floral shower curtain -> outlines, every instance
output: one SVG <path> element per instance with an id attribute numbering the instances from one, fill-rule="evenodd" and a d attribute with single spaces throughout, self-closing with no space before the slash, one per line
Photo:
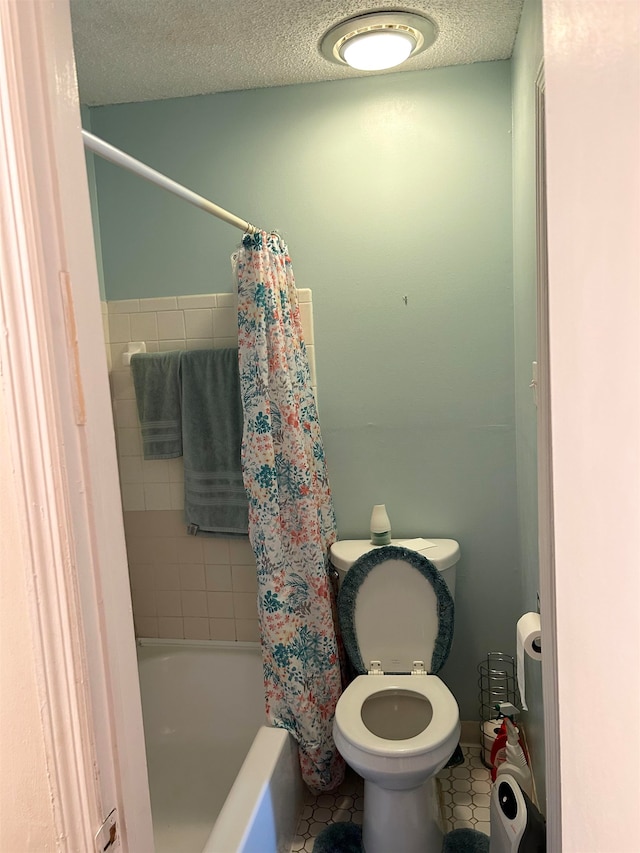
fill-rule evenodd
<path id="1" fill-rule="evenodd" d="M 239 360 L 244 414 L 242 461 L 244 483 L 249 499 L 249 537 L 257 559 L 259 606 L 267 714 L 272 725 L 287 729 L 298 741 L 303 779 L 315 791 L 331 790 L 341 781 L 345 766 L 333 743 L 332 728 L 335 707 L 342 688 L 339 656 L 332 611 L 332 592 L 328 572 L 328 550 L 336 537 L 336 525 L 306 350 L 304 345 L 293 272 L 287 249 L 279 235 L 260 232 L 246 236 L 234 259 L 238 282 Z"/>

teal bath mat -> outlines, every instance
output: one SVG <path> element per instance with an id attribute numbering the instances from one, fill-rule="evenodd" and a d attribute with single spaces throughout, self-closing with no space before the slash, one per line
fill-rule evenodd
<path id="1" fill-rule="evenodd" d="M 348 822 L 338 822 L 327 826 L 316 838 L 313 849 L 313 853 L 362 853 L 363 849 L 362 844 L 362 830 L 361 826 Z"/>
<path id="2" fill-rule="evenodd" d="M 362 827 L 349 822 L 340 822 L 327 826 L 316 839 L 313 848 L 313 853 L 363 853 L 362 840 Z M 489 836 L 472 829 L 462 828 L 451 831 L 444 836 L 442 853 L 489 853 Z"/>
<path id="3" fill-rule="evenodd" d="M 490 841 L 488 836 L 476 830 L 468 828 L 462 828 L 453 830 L 445 835 L 443 844 L 442 853 L 489 853 L 490 845 Z"/>

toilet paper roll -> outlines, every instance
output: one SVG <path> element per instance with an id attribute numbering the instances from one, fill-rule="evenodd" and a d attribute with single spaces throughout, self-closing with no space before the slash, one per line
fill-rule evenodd
<path id="1" fill-rule="evenodd" d="M 491 752 L 502 723 L 500 719 L 494 719 L 489 721 L 485 721 L 482 725 L 481 729 L 482 751 L 482 760 L 486 767 L 491 767 Z"/>
<path id="2" fill-rule="evenodd" d="M 517 627 L 517 681 L 523 710 L 528 710 L 525 695 L 525 663 L 524 658 L 525 654 L 535 660 L 540 660 L 542 655 L 541 640 L 541 630 L 540 613 L 529 612 L 525 614 L 518 620 Z"/>

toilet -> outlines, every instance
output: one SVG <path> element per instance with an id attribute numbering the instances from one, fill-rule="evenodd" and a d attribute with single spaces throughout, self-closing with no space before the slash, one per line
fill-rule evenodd
<path id="1" fill-rule="evenodd" d="M 455 698 L 437 675 L 447 658 L 453 637 L 455 572 L 460 553 L 458 543 L 449 539 L 392 540 L 391 545 L 374 546 L 367 540 L 340 540 L 331 547 L 330 558 L 339 578 L 338 612 L 346 652 L 357 674 L 338 701 L 332 731 L 337 749 L 348 764 L 364 779 L 363 847 L 366 853 L 441 853 L 442 836 L 434 775 L 447 763 L 457 746 L 460 732 L 459 710 Z"/>

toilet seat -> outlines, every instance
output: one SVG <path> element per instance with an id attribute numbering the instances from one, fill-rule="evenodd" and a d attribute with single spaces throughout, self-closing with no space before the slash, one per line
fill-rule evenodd
<path id="1" fill-rule="evenodd" d="M 335 723 L 344 737 L 356 748 L 373 755 L 407 757 L 435 751 L 449 740 L 459 726 L 458 706 L 455 699 L 443 682 L 435 675 L 364 675 L 356 678 L 345 690 L 337 704 L 335 715 Z M 372 732 L 364 723 L 361 712 L 364 702 L 373 696 L 394 690 L 415 693 L 429 701 L 432 711 L 431 720 L 421 732 L 413 737 L 397 740 L 380 737 Z"/>

